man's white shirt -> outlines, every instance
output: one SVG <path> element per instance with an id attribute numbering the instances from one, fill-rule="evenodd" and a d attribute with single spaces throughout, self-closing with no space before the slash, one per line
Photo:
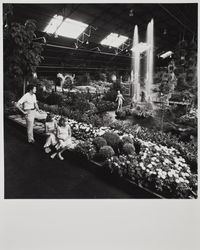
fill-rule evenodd
<path id="1" fill-rule="evenodd" d="M 18 102 L 18 104 L 23 105 L 23 109 L 25 110 L 34 109 L 35 107 L 36 102 L 37 104 L 36 95 L 34 94 L 30 94 L 29 92 L 27 93 L 21 97 L 21 98 Z"/>

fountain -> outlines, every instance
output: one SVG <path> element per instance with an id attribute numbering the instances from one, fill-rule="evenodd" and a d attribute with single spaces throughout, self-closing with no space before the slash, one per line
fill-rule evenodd
<path id="1" fill-rule="evenodd" d="M 149 23 L 147 27 L 147 43 L 149 46 L 149 48 L 147 50 L 146 69 L 146 85 L 145 83 L 147 97 L 147 101 L 150 100 L 151 102 L 152 93 L 151 89 L 152 91 L 153 77 L 153 57 L 154 39 L 154 32 L 153 27 L 154 29 L 154 25 L 153 18 Z"/>
<path id="2" fill-rule="evenodd" d="M 137 24 L 134 29 L 133 43 L 132 52 L 131 73 L 131 80 L 132 88 L 131 97 L 134 102 L 140 102 L 141 100 L 141 96 L 140 75 L 140 55 L 145 52 L 146 54 L 146 65 L 145 86 L 145 100 L 149 102 L 153 101 L 152 100 L 152 95 L 153 73 L 153 60 L 154 38 L 154 24 L 153 19 L 148 23 L 147 30 L 147 34 L 146 43 L 139 42 L 138 28 Z"/>

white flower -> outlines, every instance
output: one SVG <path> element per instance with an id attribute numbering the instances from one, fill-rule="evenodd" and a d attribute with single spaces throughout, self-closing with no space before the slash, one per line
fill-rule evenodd
<path id="1" fill-rule="evenodd" d="M 171 164 L 171 161 L 167 159 L 166 159 L 163 161 L 167 164 Z"/>
<path id="2" fill-rule="evenodd" d="M 170 172 L 168 172 L 168 176 L 171 177 L 174 175 Z"/>
<path id="3" fill-rule="evenodd" d="M 148 164 L 147 166 L 148 168 L 152 168 L 152 164 Z"/>
<path id="4" fill-rule="evenodd" d="M 176 179 L 176 183 L 180 183 L 179 179 Z"/>
<path id="5" fill-rule="evenodd" d="M 175 178 L 179 178 L 179 175 L 175 173 L 174 176 Z"/>
<path id="6" fill-rule="evenodd" d="M 184 180 L 181 176 L 179 179 L 180 182 L 184 182 Z"/>
<path id="7" fill-rule="evenodd" d="M 144 165 L 143 162 L 140 162 L 139 165 L 141 168 L 145 166 Z"/>

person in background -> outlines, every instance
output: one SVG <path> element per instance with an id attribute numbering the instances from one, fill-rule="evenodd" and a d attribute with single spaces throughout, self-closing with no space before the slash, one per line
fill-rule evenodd
<path id="1" fill-rule="evenodd" d="M 37 102 L 35 92 L 36 94 L 36 86 L 32 84 L 29 84 L 27 88 L 27 93 L 22 96 L 20 100 L 16 103 L 16 107 L 25 115 L 27 131 L 28 142 L 30 143 L 34 143 L 35 142 L 33 132 L 33 130 L 35 118 L 40 119 L 44 119 L 44 114 L 40 114 L 42 113 L 39 108 Z M 46 114 L 45 117 L 46 119 Z"/>
<path id="2" fill-rule="evenodd" d="M 50 146 L 55 146 L 57 143 L 56 134 L 57 124 L 52 114 L 48 114 L 46 119 L 45 126 L 45 132 L 47 136 L 46 142 L 44 146 L 45 152 L 47 153 L 51 152 Z"/>
<path id="3" fill-rule="evenodd" d="M 118 89 L 117 96 L 117 97 L 115 101 L 118 101 L 118 104 L 117 111 L 122 111 L 122 105 L 124 100 L 123 96 Z"/>
<path id="4" fill-rule="evenodd" d="M 57 133 L 56 135 L 58 144 L 54 147 L 56 148 L 56 152 L 51 155 L 51 158 L 54 159 L 57 154 L 60 160 L 62 160 L 64 159 L 61 154 L 66 148 L 70 148 L 72 144 L 71 133 L 71 129 L 68 123 L 65 118 L 61 117 L 58 123 L 57 129 Z"/>

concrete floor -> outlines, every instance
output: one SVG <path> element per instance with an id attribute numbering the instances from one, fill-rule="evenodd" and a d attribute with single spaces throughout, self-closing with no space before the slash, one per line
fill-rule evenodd
<path id="1" fill-rule="evenodd" d="M 111 175 L 106 175 L 105 172 L 99 171 L 91 171 L 86 161 L 79 161 L 72 158 L 65 159 L 63 162 L 58 159 L 51 160 L 48 155 L 44 153 L 41 143 L 36 143 L 33 145 L 29 145 L 26 141 L 26 136 L 25 131 L 21 131 L 11 124 L 5 121 L 4 128 L 4 149 L 5 171 L 5 198 L 24 198 L 28 199 L 41 198 L 57 198 L 109 198 L 155 198 L 149 194 L 136 187 L 136 188 L 118 181 Z"/>

